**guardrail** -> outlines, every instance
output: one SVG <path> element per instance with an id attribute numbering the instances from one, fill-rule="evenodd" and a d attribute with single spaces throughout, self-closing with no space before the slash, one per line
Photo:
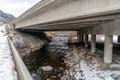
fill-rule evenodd
<path id="1" fill-rule="evenodd" d="M 8 36 L 8 41 L 13 54 L 13 57 L 15 61 L 16 65 L 17 68 L 19 73 L 20 79 L 21 80 L 33 80 L 33 79 L 25 65 L 22 59 L 19 54 L 14 45 Z"/>

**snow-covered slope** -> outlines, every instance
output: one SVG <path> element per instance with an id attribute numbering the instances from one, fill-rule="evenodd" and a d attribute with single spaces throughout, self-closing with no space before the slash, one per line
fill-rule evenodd
<path id="1" fill-rule="evenodd" d="M 4 13 L 4 12 L 0 10 L 0 21 L 6 22 L 10 22 L 14 20 L 15 20 L 15 18 L 12 14 L 6 13 Z"/>
<path id="2" fill-rule="evenodd" d="M 4 34 L 5 29 L 4 31 L 5 24 L 4 26 L 1 26 L 0 29 L 0 80 L 17 80 L 17 76 L 15 71 L 14 68 L 14 63 L 12 59 L 11 53 L 7 39 L 7 35 L 6 37 Z"/>

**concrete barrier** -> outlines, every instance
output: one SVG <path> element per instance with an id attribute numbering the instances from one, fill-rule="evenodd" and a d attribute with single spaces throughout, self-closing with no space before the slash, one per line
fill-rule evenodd
<path id="1" fill-rule="evenodd" d="M 18 52 L 14 46 L 14 45 L 10 39 L 9 38 L 8 36 L 8 40 L 12 53 L 13 53 L 13 57 L 15 61 L 16 66 L 18 70 L 20 78 L 20 80 L 33 80 L 33 79 L 25 65 L 23 61 Z"/>

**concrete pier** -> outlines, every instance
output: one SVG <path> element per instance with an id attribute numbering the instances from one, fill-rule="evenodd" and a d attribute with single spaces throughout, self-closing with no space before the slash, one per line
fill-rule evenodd
<path id="1" fill-rule="evenodd" d="M 77 35 L 77 40 L 79 44 L 81 41 L 81 35 L 78 30 Z"/>
<path id="2" fill-rule="evenodd" d="M 120 36 L 118 36 L 118 43 L 120 43 Z"/>
<path id="3" fill-rule="evenodd" d="M 88 34 L 85 34 L 85 46 L 87 49 L 88 45 Z"/>
<path id="4" fill-rule="evenodd" d="M 91 53 L 94 53 L 96 50 L 96 35 L 91 35 Z"/>
<path id="5" fill-rule="evenodd" d="M 79 33 L 80 32 L 77 32 L 77 36 L 78 38 L 77 39 L 78 43 L 84 43 L 84 35 Z"/>
<path id="6" fill-rule="evenodd" d="M 113 36 L 111 35 L 105 35 L 105 39 L 104 48 L 104 62 L 107 63 L 111 63 L 112 62 L 112 58 L 113 46 Z"/>
<path id="7" fill-rule="evenodd" d="M 84 40 L 84 36 L 85 35 L 81 34 L 81 41 L 83 44 Z"/>

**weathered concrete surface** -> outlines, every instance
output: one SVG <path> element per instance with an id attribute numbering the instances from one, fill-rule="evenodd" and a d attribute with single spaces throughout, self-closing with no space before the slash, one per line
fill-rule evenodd
<path id="1" fill-rule="evenodd" d="M 93 54 L 96 50 L 96 35 L 91 35 L 91 51 Z"/>
<path id="2" fill-rule="evenodd" d="M 105 35 L 120 35 L 120 26 L 119 28 L 120 22 L 120 18 L 113 20 L 111 20 L 103 21 L 102 24 L 99 24 L 92 27 L 87 27 L 80 30 L 81 35 L 82 33 L 91 34 L 98 34 L 102 35 L 100 34 Z"/>
<path id="3" fill-rule="evenodd" d="M 112 62 L 112 58 L 113 46 L 113 36 L 109 35 L 106 35 L 105 38 L 104 53 L 104 62 L 107 63 L 111 63 Z"/>

